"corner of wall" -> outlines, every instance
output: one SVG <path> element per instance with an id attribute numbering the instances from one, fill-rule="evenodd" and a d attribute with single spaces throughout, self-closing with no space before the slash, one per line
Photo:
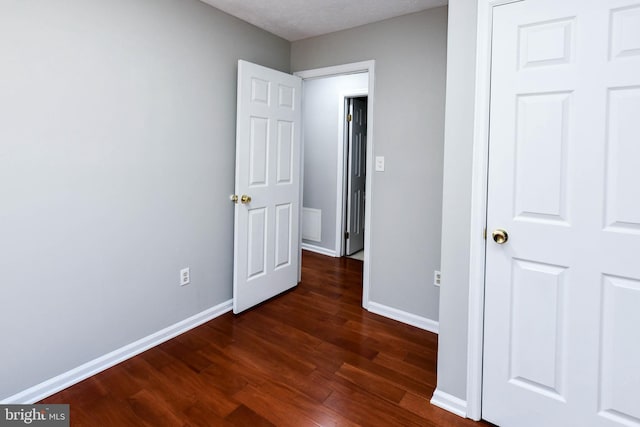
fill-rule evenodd
<path id="1" fill-rule="evenodd" d="M 433 333 L 438 334 L 439 330 L 439 322 L 398 309 L 375 302 L 369 300 L 367 307 L 368 311 L 389 318 Z"/>
<path id="2" fill-rule="evenodd" d="M 434 393 L 430 402 L 433 405 L 439 407 L 459 416 L 465 418 L 467 411 L 467 402 L 454 396 L 440 390 L 436 389 Z"/>
<path id="3" fill-rule="evenodd" d="M 143 352 L 224 314 L 231 311 L 233 300 L 229 300 L 170 326 L 97 358 L 27 389 L 0 400 L 0 404 L 32 404 L 65 389 Z"/>

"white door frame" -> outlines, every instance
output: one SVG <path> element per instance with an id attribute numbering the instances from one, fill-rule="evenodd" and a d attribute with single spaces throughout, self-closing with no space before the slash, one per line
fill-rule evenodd
<path id="1" fill-rule="evenodd" d="M 335 76 L 368 72 L 368 93 L 367 114 L 369 119 L 367 123 L 367 138 L 366 171 L 373 171 L 373 155 L 374 149 L 373 126 L 374 96 L 374 76 L 375 60 L 360 62 L 295 72 L 294 75 L 298 76 L 305 80 Z M 367 173 L 366 179 L 365 189 L 367 197 L 367 202 L 365 206 L 365 237 L 363 275 L 363 308 L 368 309 L 369 305 L 370 283 L 370 275 L 371 271 L 370 264 L 371 243 L 372 239 L 371 228 L 371 216 L 373 177 L 373 173 Z M 339 187 L 338 196 L 341 204 L 342 196 L 342 178 L 337 183 Z M 338 165 L 338 172 L 341 176 L 343 168 Z M 304 132 L 302 138 L 302 146 L 304 147 Z M 335 247 L 340 248 L 338 240 Z M 338 205 L 337 211 L 343 210 Z M 302 199 L 301 197 L 300 209 L 302 209 Z M 341 134 L 344 130 L 339 126 Z M 338 158 L 343 158 L 342 152 Z M 301 175 L 304 171 L 301 167 Z M 342 143 L 339 148 L 342 149 Z M 340 225 L 342 221 L 340 217 Z"/>
<path id="2" fill-rule="evenodd" d="M 347 193 L 348 167 L 346 158 L 348 145 L 346 132 L 346 120 L 345 103 L 348 98 L 361 97 L 366 97 L 368 94 L 368 89 L 356 89 L 339 93 L 338 101 L 339 105 L 338 120 L 338 162 L 337 181 L 338 185 L 336 217 L 336 257 L 345 256 L 346 247 L 344 233 L 346 231 L 346 223 L 345 219 L 347 211 L 346 207 L 348 195 Z M 368 141 L 365 141 L 365 146 L 368 147 Z M 366 179 L 366 170 L 365 172 L 365 181 Z"/>
<path id="3" fill-rule="evenodd" d="M 493 8 L 505 4 L 518 2 L 523 0 L 479 0 L 477 17 L 474 122 L 473 145 L 470 238 L 468 324 L 467 349 L 467 391 L 466 395 L 467 417 L 476 420 L 481 419 L 484 324 L 485 264 L 486 259 L 485 246 L 486 241 L 484 236 L 486 225 L 489 134 L 490 103 L 491 53 L 493 17 Z"/>

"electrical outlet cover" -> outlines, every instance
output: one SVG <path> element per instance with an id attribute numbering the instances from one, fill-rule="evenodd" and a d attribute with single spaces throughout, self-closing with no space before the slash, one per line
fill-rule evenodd
<path id="1" fill-rule="evenodd" d="M 180 270 L 180 286 L 184 286 L 190 283 L 190 268 L 188 267 Z"/>

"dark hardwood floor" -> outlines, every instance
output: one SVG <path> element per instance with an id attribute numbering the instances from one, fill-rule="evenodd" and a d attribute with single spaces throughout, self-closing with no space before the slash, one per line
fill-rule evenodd
<path id="1" fill-rule="evenodd" d="M 50 397 L 40 403 L 70 403 L 72 426 L 332 426 L 486 426 L 456 416 L 429 404 L 436 382 L 437 335 L 369 313 L 361 307 L 362 262 L 348 258 L 336 259 L 305 252 L 303 256 L 303 281 L 297 288 L 238 316 L 228 313 Z"/>

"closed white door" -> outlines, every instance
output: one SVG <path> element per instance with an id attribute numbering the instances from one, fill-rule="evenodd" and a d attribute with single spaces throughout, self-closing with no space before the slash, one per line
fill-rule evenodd
<path id="1" fill-rule="evenodd" d="M 234 235 L 234 253 L 233 312 L 238 313 L 295 286 L 298 282 L 300 189 L 300 121 L 301 79 L 297 77 L 244 61 L 239 61 L 238 68 L 236 161 L 236 197 Z"/>
<path id="2" fill-rule="evenodd" d="M 349 115 L 351 119 L 348 123 L 349 127 L 348 136 L 349 140 L 348 149 L 348 186 L 346 255 L 350 255 L 364 249 L 364 224 L 365 202 L 366 172 L 366 140 L 367 100 L 362 98 L 351 98 L 349 102 Z"/>
<path id="3" fill-rule="evenodd" d="M 640 426 L 640 0 L 527 0 L 495 7 L 493 18 L 487 254 L 483 394 L 482 417 L 503 427 Z"/>

